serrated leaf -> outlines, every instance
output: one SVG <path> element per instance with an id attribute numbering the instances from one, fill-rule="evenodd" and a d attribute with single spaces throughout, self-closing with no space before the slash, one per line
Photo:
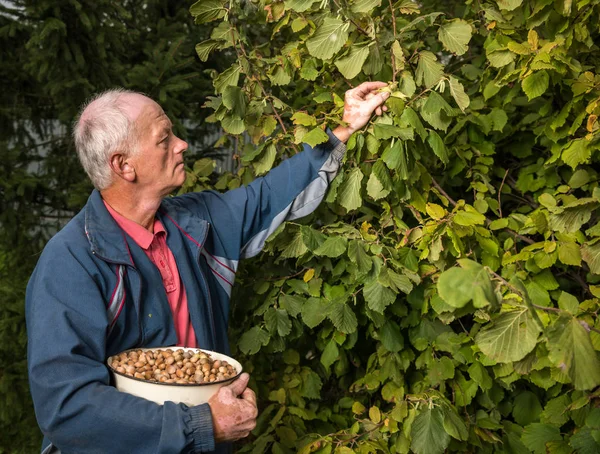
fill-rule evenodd
<path id="1" fill-rule="evenodd" d="M 221 121 L 221 125 L 226 133 L 234 135 L 238 135 L 243 133 L 246 128 L 245 124 L 243 120 L 236 116 L 230 115 L 226 115 Z"/>
<path id="2" fill-rule="evenodd" d="M 426 88 L 430 88 L 437 84 L 443 76 L 443 65 L 438 62 L 436 57 L 432 52 L 426 51 L 421 51 L 419 54 L 419 58 L 416 73 L 416 83 L 419 85 L 424 85 Z"/>
<path id="3" fill-rule="evenodd" d="M 241 71 L 241 67 L 239 64 L 235 64 L 229 68 L 225 71 L 221 73 L 218 77 L 214 79 L 213 84 L 215 88 L 216 92 L 220 94 L 224 92 L 225 88 L 229 86 L 237 86 L 239 78 Z"/>
<path id="4" fill-rule="evenodd" d="M 319 298 L 309 298 L 302 307 L 301 312 L 303 322 L 310 328 L 313 328 L 320 324 L 326 317 L 329 308 L 327 303 Z"/>
<path id="5" fill-rule="evenodd" d="M 292 317 L 296 317 L 300 313 L 305 302 L 305 298 L 296 295 L 282 294 L 279 300 L 282 308 L 284 308 Z"/>
<path id="6" fill-rule="evenodd" d="M 350 334 L 356 331 L 358 323 L 355 315 L 351 307 L 345 303 L 333 303 L 328 316 L 338 331 L 346 334 Z"/>
<path id="7" fill-rule="evenodd" d="M 307 40 L 306 44 L 309 52 L 313 56 L 325 60 L 329 59 L 340 50 L 348 38 L 349 23 L 344 22 L 336 18 L 327 17 L 317 29 L 312 37 Z"/>
<path id="8" fill-rule="evenodd" d="M 445 431 L 452 437 L 458 440 L 462 441 L 466 441 L 468 438 L 468 429 L 463 420 L 454 410 L 450 408 L 444 407 L 444 417 L 443 426 Z"/>
<path id="9" fill-rule="evenodd" d="M 427 408 L 418 415 L 414 420 L 412 424 L 411 435 L 412 440 L 411 445 L 411 449 L 417 454 L 442 454 L 447 447 L 450 441 L 450 437 L 446 432 L 443 425 L 444 417 L 443 413 L 440 407 Z"/>
<path id="10" fill-rule="evenodd" d="M 388 320 L 379 331 L 379 338 L 382 343 L 387 350 L 391 352 L 397 352 L 401 350 L 404 346 L 404 341 L 400 329 L 396 323 L 392 320 Z"/>
<path id="11" fill-rule="evenodd" d="M 525 426 L 534 422 L 539 419 L 542 409 L 541 405 L 537 396 L 533 393 L 529 391 L 523 391 L 515 399 L 512 414 L 516 422 L 521 425 Z"/>
<path id="12" fill-rule="evenodd" d="M 464 307 L 469 301 L 473 301 L 474 306 L 479 308 L 491 304 L 495 301 L 494 293 L 488 273 L 484 267 L 477 263 L 467 259 L 460 259 L 461 268 L 455 267 L 448 269 L 441 274 L 438 280 L 437 287 L 439 295 L 446 303 L 453 307 L 458 308 Z"/>
<path id="13" fill-rule="evenodd" d="M 335 258 L 341 255 L 346 252 L 347 244 L 347 239 L 341 236 L 334 236 L 332 237 L 328 237 L 324 243 L 314 251 L 315 255 L 328 257 Z"/>
<path id="14" fill-rule="evenodd" d="M 487 54 L 487 57 L 491 65 L 496 68 L 500 68 L 505 66 L 513 62 L 515 58 L 515 54 L 508 50 L 497 50 Z"/>
<path id="15" fill-rule="evenodd" d="M 550 215 L 550 225 L 553 230 L 563 233 L 573 233 L 579 230 L 583 224 L 587 223 L 590 219 L 593 211 L 600 205 L 595 199 L 589 198 L 584 199 L 580 199 L 556 210 L 556 212 Z"/>
<path id="16" fill-rule="evenodd" d="M 354 240 L 349 242 L 347 255 L 352 262 L 358 265 L 359 273 L 367 273 L 372 267 L 372 261 L 371 257 L 367 254 L 365 250 L 362 241 Z"/>
<path id="17" fill-rule="evenodd" d="M 461 19 L 455 19 L 445 23 L 445 24 L 439 27 L 438 32 L 438 37 L 444 48 L 450 52 L 461 55 L 468 51 L 468 44 L 471 38 L 472 30 L 469 23 Z"/>
<path id="18" fill-rule="evenodd" d="M 364 176 L 360 168 L 355 167 L 346 174 L 345 177 L 338 190 L 337 202 L 349 212 L 358 208 L 362 205 L 362 198 L 360 192 L 362 180 Z"/>
<path id="19" fill-rule="evenodd" d="M 314 148 L 319 144 L 329 141 L 329 137 L 325 131 L 319 127 L 315 127 L 310 131 L 303 136 L 302 141 L 307 144 Z"/>
<path id="20" fill-rule="evenodd" d="M 583 259 L 588 265 L 591 272 L 597 275 L 600 275 L 600 242 L 592 243 L 589 242 L 584 244 L 581 248 L 581 255 Z"/>
<path id="21" fill-rule="evenodd" d="M 368 304 L 369 308 L 376 312 L 384 314 L 383 313 L 386 307 L 394 302 L 396 298 L 396 293 L 392 290 L 383 286 L 379 282 L 375 281 L 363 287 L 363 295 Z"/>
<path id="22" fill-rule="evenodd" d="M 565 147 L 562 152 L 561 159 L 574 170 L 579 164 L 589 163 L 591 156 L 590 142 L 586 138 L 581 138 L 570 141 Z"/>
<path id="23" fill-rule="evenodd" d="M 449 85 L 451 94 L 460 109 L 464 112 L 466 108 L 470 105 L 470 100 L 468 96 L 465 92 L 464 87 L 455 77 L 451 76 L 449 78 Z"/>
<path id="24" fill-rule="evenodd" d="M 350 3 L 350 8 L 352 12 L 357 13 L 364 13 L 372 11 L 376 8 L 381 5 L 381 0 L 355 0 Z"/>
<path id="25" fill-rule="evenodd" d="M 311 8 L 312 5 L 318 1 L 316 0 L 285 0 L 284 4 L 287 9 L 291 9 L 297 12 L 304 12 Z M 293 30 L 296 31 L 298 30 Z"/>
<path id="26" fill-rule="evenodd" d="M 525 446 L 535 454 L 546 454 L 546 443 L 553 441 L 561 441 L 562 439 L 559 428 L 545 424 L 538 423 L 534 423 L 525 427 L 521 439 Z"/>
<path id="27" fill-rule="evenodd" d="M 272 333 L 277 333 L 279 336 L 284 337 L 288 335 L 291 331 L 292 325 L 291 321 L 287 313 L 284 309 L 279 309 L 271 308 L 264 314 L 265 323 L 268 330 Z"/>
<path id="28" fill-rule="evenodd" d="M 360 73 L 369 54 L 369 50 L 368 46 L 359 46 L 353 45 L 348 55 L 335 61 L 335 65 L 343 76 L 348 79 L 351 79 L 355 77 Z"/>
<path id="29" fill-rule="evenodd" d="M 238 343 L 240 350 L 245 354 L 251 355 L 255 354 L 259 351 L 261 347 L 267 345 L 269 342 L 270 337 L 268 332 L 257 326 L 255 326 L 248 331 L 243 334 Z"/>
<path id="30" fill-rule="evenodd" d="M 195 46 L 195 50 L 197 54 L 201 61 L 205 62 L 208 60 L 210 53 L 220 45 L 219 41 L 211 40 L 207 40 L 199 43 Z"/>
<path id="31" fill-rule="evenodd" d="M 496 0 L 497 5 L 498 4 L 499 8 L 504 10 L 511 11 L 515 9 L 521 5 L 523 1 L 524 0 Z"/>
<path id="32" fill-rule="evenodd" d="M 309 126 L 314 126 L 318 123 L 315 117 L 304 112 L 299 111 L 294 114 L 291 118 L 292 119 L 294 124 L 298 125 Z"/>
<path id="33" fill-rule="evenodd" d="M 300 256 L 307 252 L 307 248 L 303 242 L 301 232 L 297 231 L 289 242 L 284 250 L 280 254 L 281 257 L 286 258 L 295 258 Z"/>
<path id="34" fill-rule="evenodd" d="M 477 334 L 475 341 L 476 345 L 488 356 L 498 362 L 503 362 L 518 361 L 522 359 L 536 347 L 539 330 L 538 326 L 531 318 L 527 309 L 509 311 L 502 314 L 487 325 Z"/>
<path id="35" fill-rule="evenodd" d="M 429 130 L 427 138 L 427 142 L 437 157 L 446 165 L 449 161 L 447 150 L 443 141 L 439 135 L 433 130 Z"/>
<path id="36" fill-rule="evenodd" d="M 189 11 L 194 18 L 196 24 L 201 24 L 223 18 L 227 12 L 225 8 L 225 2 L 218 0 L 200 0 L 190 6 Z"/>
<path id="37" fill-rule="evenodd" d="M 548 88 L 549 82 L 549 76 L 547 72 L 543 70 L 535 72 L 522 80 L 522 88 L 525 93 L 530 101 L 535 98 L 540 96 L 546 92 Z"/>
<path id="38" fill-rule="evenodd" d="M 548 333 L 548 347 L 550 352 L 549 357 L 554 364 L 569 376 L 575 388 L 579 390 L 585 390 L 594 388 L 600 384 L 600 362 L 592 344 L 589 333 L 575 317 L 562 316 Z"/>
<path id="39" fill-rule="evenodd" d="M 337 344 L 332 338 L 328 343 L 323 352 L 320 359 L 321 365 L 322 363 L 327 371 L 338 358 L 339 356 L 339 350 Z"/>
<path id="40" fill-rule="evenodd" d="M 254 167 L 256 175 L 261 175 L 267 173 L 273 166 L 273 164 L 277 155 L 276 148 L 274 144 L 270 143 L 266 148 L 263 154 L 259 160 L 254 162 Z"/>

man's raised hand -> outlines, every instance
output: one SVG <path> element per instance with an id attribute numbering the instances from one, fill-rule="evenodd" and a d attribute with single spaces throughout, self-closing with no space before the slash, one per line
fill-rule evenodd
<path id="1" fill-rule="evenodd" d="M 256 418 L 258 414 L 255 392 L 247 387 L 249 379 L 249 374 L 243 373 L 239 378 L 227 386 L 223 386 L 208 402 L 212 413 L 214 437 L 216 443 L 230 441 L 234 441 L 247 436 L 256 426 Z"/>
<path id="2" fill-rule="evenodd" d="M 373 113 L 380 115 L 388 108 L 382 104 L 390 97 L 390 92 L 379 92 L 378 90 L 388 85 L 383 82 L 365 82 L 345 93 L 345 100 L 344 111 L 342 119 L 348 126 L 339 126 L 333 132 L 341 141 L 346 142 L 353 133 L 366 125 L 370 119 Z"/>

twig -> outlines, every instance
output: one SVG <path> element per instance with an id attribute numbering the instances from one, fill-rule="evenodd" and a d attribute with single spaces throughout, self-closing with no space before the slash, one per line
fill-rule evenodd
<path id="1" fill-rule="evenodd" d="M 514 231 L 511 229 L 506 228 L 505 231 L 511 234 L 515 237 L 518 238 L 523 241 L 530 245 L 535 244 L 535 241 Z M 487 221 L 490 222 L 489 219 L 486 218 Z"/>
<path id="2" fill-rule="evenodd" d="M 503 178 L 502 182 L 498 191 L 498 198 L 499 210 L 500 218 L 503 218 L 501 203 L 501 195 L 504 184 L 507 176 L 509 172 L 509 169 L 507 169 Z"/>
<path id="3" fill-rule="evenodd" d="M 435 178 L 432 177 L 432 182 L 434 186 L 453 206 L 456 206 L 457 204 L 444 190 L 435 179 Z"/>
<path id="4" fill-rule="evenodd" d="M 367 36 L 371 37 L 370 36 L 369 33 L 365 30 L 351 18 L 349 16 L 348 18 L 353 25 L 361 32 Z M 343 10 L 342 6 L 340 4 L 337 0 L 333 0 L 335 5 L 341 10 Z"/>

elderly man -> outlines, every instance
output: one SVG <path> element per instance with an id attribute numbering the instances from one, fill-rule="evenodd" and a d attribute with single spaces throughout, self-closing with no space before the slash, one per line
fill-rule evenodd
<path id="1" fill-rule="evenodd" d="M 82 164 L 96 188 L 83 209 L 47 244 L 28 285 L 26 301 L 29 377 L 37 419 L 44 435 L 43 453 L 164 453 L 228 451 L 229 442 L 246 436 L 254 428 L 257 411 L 255 394 L 247 386 L 249 375 L 244 374 L 230 385 L 222 388 L 207 404 L 191 407 L 171 402 L 161 405 L 118 391 L 111 386 L 105 359 L 129 348 L 176 345 L 228 352 L 227 330 L 230 293 L 239 259 L 257 254 L 271 232 L 284 221 L 304 216 L 317 208 L 345 153 L 344 143 L 353 132 L 366 125 L 373 113 L 381 114 L 388 94 L 377 92 L 385 83 L 367 82 L 347 92 L 343 119 L 346 125 L 328 132 L 329 142 L 314 148 L 309 147 L 248 186 L 221 194 L 210 191 L 166 198 L 186 180 L 183 159 L 188 144 L 174 135 L 171 122 L 157 103 L 142 94 L 114 89 L 94 98 L 83 110 L 74 128 L 75 145 Z"/>

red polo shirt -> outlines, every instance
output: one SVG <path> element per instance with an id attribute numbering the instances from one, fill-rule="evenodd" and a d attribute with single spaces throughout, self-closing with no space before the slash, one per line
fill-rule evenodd
<path id="1" fill-rule="evenodd" d="M 161 222 L 155 218 L 153 229 L 154 234 L 147 230 L 139 224 L 122 216 L 104 201 L 105 206 L 116 222 L 143 250 L 151 261 L 158 269 L 161 275 L 163 284 L 172 313 L 178 340 L 177 346 L 197 348 L 196 336 L 190 320 L 187 297 L 179 275 L 175 259 L 166 242 L 166 232 Z"/>

